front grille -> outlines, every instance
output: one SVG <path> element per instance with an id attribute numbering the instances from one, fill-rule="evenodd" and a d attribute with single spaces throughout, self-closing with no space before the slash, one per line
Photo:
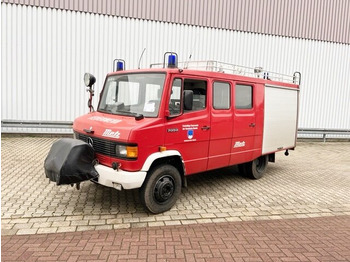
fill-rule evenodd
<path id="1" fill-rule="evenodd" d="M 94 147 L 95 152 L 100 154 L 115 157 L 116 155 L 116 150 L 115 152 L 116 144 L 118 143 L 111 141 L 85 135 L 84 134 L 76 133 L 76 138 L 90 144 L 92 139 L 93 149 Z M 89 142 L 90 139 L 90 143 Z"/>

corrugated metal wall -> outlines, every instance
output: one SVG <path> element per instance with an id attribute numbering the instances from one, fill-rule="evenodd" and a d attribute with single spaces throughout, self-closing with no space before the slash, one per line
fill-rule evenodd
<path id="1" fill-rule="evenodd" d="M 161 62 L 165 51 L 177 51 L 181 60 L 186 60 L 192 53 L 192 60 L 214 59 L 249 66 L 262 66 L 273 71 L 290 74 L 297 70 L 302 73 L 301 101 L 299 126 L 306 128 L 333 128 L 350 129 L 350 45 L 248 33 L 125 18 L 34 7 L 19 5 L 2 4 L 1 14 L 2 18 L 1 33 L 1 71 L 2 75 L 1 88 L 1 119 L 26 120 L 71 121 L 76 117 L 88 111 L 87 102 L 88 95 L 85 91 L 82 75 L 86 72 L 91 72 L 97 77 L 95 105 L 106 73 L 112 70 L 112 60 L 117 57 L 126 59 L 128 68 L 137 68 L 138 59 L 144 47 L 147 47 L 141 66 L 146 67 L 153 62 Z"/>
<path id="2" fill-rule="evenodd" d="M 2 0 L 2 2 L 20 4 L 85 12 L 143 19 L 202 26 L 251 32 L 320 40 L 350 44 L 350 0 L 344 0 L 231 0 L 134 0 L 38 0 Z"/>

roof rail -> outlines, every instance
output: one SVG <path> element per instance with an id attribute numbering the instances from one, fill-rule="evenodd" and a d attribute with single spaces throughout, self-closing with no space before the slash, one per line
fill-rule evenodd
<path id="1" fill-rule="evenodd" d="M 288 83 L 300 85 L 301 75 L 299 72 L 295 73 L 292 75 L 288 75 L 274 72 L 265 70 L 261 67 L 255 67 L 255 68 L 243 66 L 212 60 L 194 61 L 179 62 L 177 67 L 184 69 L 188 69 L 208 71 L 226 73 L 259 78 Z M 163 68 L 165 63 L 156 63 L 149 66 L 152 68 Z"/>

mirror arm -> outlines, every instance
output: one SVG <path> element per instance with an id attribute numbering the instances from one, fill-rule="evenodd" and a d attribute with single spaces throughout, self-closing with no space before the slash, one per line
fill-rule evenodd
<path id="1" fill-rule="evenodd" d="M 170 115 L 165 117 L 167 118 L 165 119 L 170 120 L 177 117 L 179 115 L 171 116 Z"/>
<path id="2" fill-rule="evenodd" d="M 165 116 L 167 120 L 170 120 L 179 116 L 180 114 L 181 116 L 181 113 L 177 115 L 170 115 L 170 111 L 168 110 L 165 111 Z"/>

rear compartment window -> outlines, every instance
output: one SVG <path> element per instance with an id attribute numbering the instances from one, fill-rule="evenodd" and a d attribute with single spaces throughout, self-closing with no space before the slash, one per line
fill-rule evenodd
<path id="1" fill-rule="evenodd" d="M 238 84 L 235 88 L 235 108 L 238 109 L 251 109 L 253 106 L 253 87 L 250 85 L 245 85 Z"/>
<path id="2" fill-rule="evenodd" d="M 219 82 L 214 82 L 213 89 L 213 108 L 216 109 L 229 109 L 230 107 L 230 100 L 231 94 L 230 89 L 230 85 L 229 83 Z"/>

